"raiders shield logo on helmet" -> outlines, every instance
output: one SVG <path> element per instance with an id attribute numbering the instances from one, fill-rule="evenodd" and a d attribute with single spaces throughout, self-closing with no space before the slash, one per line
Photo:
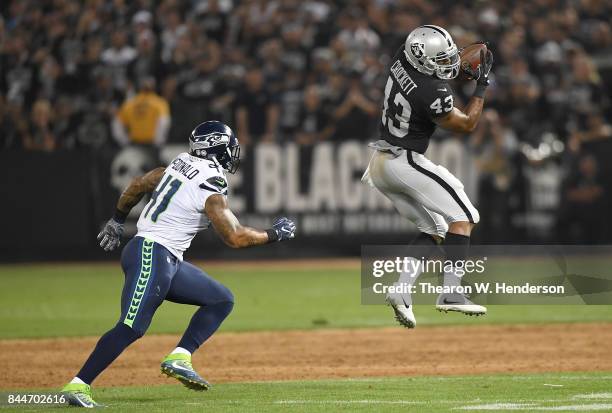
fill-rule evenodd
<path id="1" fill-rule="evenodd" d="M 411 46 L 411 51 L 414 56 L 418 59 L 422 58 L 425 52 L 423 43 L 417 43 L 412 43 Z"/>

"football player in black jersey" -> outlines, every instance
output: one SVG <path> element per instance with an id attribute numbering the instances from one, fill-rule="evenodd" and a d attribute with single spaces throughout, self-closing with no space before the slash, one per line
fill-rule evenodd
<path id="1" fill-rule="evenodd" d="M 425 246 L 443 244 L 448 261 L 464 261 L 467 257 L 471 232 L 480 215 L 468 198 L 461 182 L 444 167 L 433 163 L 424 156 L 431 136 L 437 126 L 457 133 L 468 133 L 474 130 L 482 112 L 485 92 L 489 83 L 488 76 L 494 59 L 491 52 L 482 53 L 478 70 L 467 69 L 469 77 L 476 80 L 476 88 L 466 107 L 462 110 L 454 106 L 454 98 L 448 81 L 457 77 L 461 69 L 459 51 L 449 33 L 439 26 L 424 25 L 412 31 L 392 61 L 385 91 L 380 130 L 380 140 L 369 145 L 376 150 L 364 175 L 364 181 L 370 183 L 392 201 L 400 214 L 415 223 L 421 233 L 412 244 Z M 463 294 L 452 292 L 439 295 L 436 306 L 440 311 L 457 311 L 471 315 L 486 314 L 486 308 L 473 303 Z M 409 294 L 388 294 L 387 299 L 400 323 L 410 329 L 416 325 Z M 445 273 L 444 287 L 453 292 L 460 284 L 461 278 L 453 272 Z M 402 273 L 398 282 L 413 285 L 418 275 Z"/>

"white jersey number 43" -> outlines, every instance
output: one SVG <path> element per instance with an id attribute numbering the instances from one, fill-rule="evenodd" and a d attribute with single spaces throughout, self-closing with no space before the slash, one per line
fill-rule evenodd
<path id="1" fill-rule="evenodd" d="M 401 114 L 395 114 L 395 119 L 390 119 L 387 115 L 389 107 L 389 100 L 393 87 L 393 81 L 391 77 L 389 77 L 385 87 L 385 93 L 383 105 L 382 120 L 383 125 L 386 125 L 390 133 L 394 136 L 401 138 L 405 137 L 409 131 L 409 125 L 412 109 L 410 104 L 403 95 L 398 91 L 393 98 L 393 102 L 399 110 L 401 107 Z M 395 126 L 394 122 L 395 120 L 399 122 L 399 127 Z"/>

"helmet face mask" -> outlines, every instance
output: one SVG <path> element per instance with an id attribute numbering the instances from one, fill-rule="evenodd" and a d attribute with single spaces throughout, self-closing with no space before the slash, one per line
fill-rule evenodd
<path id="1" fill-rule="evenodd" d="M 238 169 L 240 162 L 240 145 L 232 130 L 226 125 L 217 121 L 207 121 L 197 126 L 192 132 L 189 139 L 190 153 L 192 156 L 215 161 L 224 169 L 230 173 L 235 173 Z"/>
<path id="2" fill-rule="evenodd" d="M 236 142 L 235 146 L 230 146 L 226 148 L 226 152 L 220 157 L 223 159 L 217 159 L 217 160 L 225 170 L 226 169 L 229 173 L 234 174 L 238 169 L 240 165 L 240 145 Z"/>
<path id="3" fill-rule="evenodd" d="M 418 71 L 424 74 L 447 80 L 455 78 L 459 74 L 460 60 L 459 51 L 449 33 L 441 27 L 432 25 L 424 25 L 412 31 L 406 39 L 404 53 L 409 63 Z"/>
<path id="4" fill-rule="evenodd" d="M 449 50 L 449 51 L 438 56 L 434 60 L 437 66 L 436 69 L 436 74 L 439 78 L 444 79 L 453 79 L 459 75 L 460 60 L 459 51 L 455 45 Z"/>

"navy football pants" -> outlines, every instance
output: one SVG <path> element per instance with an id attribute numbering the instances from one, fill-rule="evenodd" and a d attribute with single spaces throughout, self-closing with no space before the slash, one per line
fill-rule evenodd
<path id="1" fill-rule="evenodd" d="M 232 293 L 224 286 L 190 263 L 179 260 L 160 244 L 140 237 L 134 237 L 125 247 L 122 253 L 121 262 L 125 277 L 121 300 L 121 316 L 116 326 L 101 337 L 92 353 L 77 376 L 85 382 L 89 384 L 131 344 L 146 332 L 158 307 L 166 300 L 178 303 L 201 306 L 193 316 L 188 327 L 178 345 L 193 353 L 207 339 L 214 333 L 233 308 L 234 299 Z"/>
<path id="2" fill-rule="evenodd" d="M 121 262 L 125 277 L 125 281 L 121 301 L 121 313 L 120 322 L 132 328 L 138 335 L 143 335 L 148 328 L 155 312 L 164 300 L 184 304 L 197 305 L 203 307 L 211 307 L 221 304 L 227 306 L 233 304 L 233 295 L 227 288 L 195 266 L 187 262 L 179 260 L 160 244 L 135 236 L 125 247 L 122 254 Z"/>

